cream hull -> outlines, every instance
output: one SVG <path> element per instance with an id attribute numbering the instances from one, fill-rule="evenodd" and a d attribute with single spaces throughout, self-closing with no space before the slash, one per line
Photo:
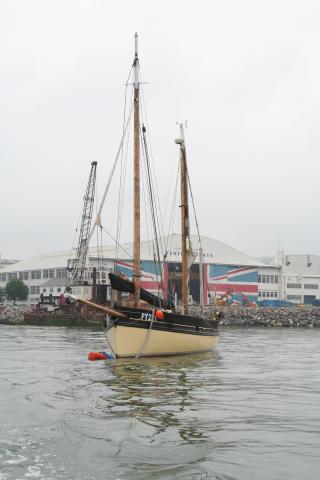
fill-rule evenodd
<path id="1" fill-rule="evenodd" d="M 110 327 L 106 332 L 107 341 L 116 357 L 156 356 L 165 355 L 174 355 L 207 352 L 213 350 L 217 344 L 219 339 L 219 335 L 204 335 L 156 330 L 151 330 L 142 328 L 131 327 L 120 325 Z"/>

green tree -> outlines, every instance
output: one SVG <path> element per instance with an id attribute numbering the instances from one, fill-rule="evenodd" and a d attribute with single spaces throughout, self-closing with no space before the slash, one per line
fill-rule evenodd
<path id="1" fill-rule="evenodd" d="M 1 303 L 4 299 L 5 290 L 0 287 L 0 301 Z"/>
<path id="2" fill-rule="evenodd" d="M 29 290 L 26 284 L 20 279 L 13 279 L 6 284 L 6 288 L 5 288 L 8 298 L 13 300 L 15 305 L 16 300 L 25 300 L 28 296 Z"/>

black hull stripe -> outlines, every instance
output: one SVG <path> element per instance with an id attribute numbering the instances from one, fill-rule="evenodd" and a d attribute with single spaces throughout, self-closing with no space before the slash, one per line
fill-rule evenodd
<path id="1" fill-rule="evenodd" d="M 217 331 L 219 322 L 216 320 L 209 320 L 201 317 L 179 314 L 174 312 L 170 312 L 164 311 L 164 320 L 154 322 L 154 323 L 173 325 L 178 325 L 184 328 L 190 328 L 194 329 L 198 327 L 199 328 Z M 142 320 L 144 314 L 149 314 L 151 319 L 152 314 L 152 310 L 148 310 L 130 307 L 125 307 L 116 305 L 115 309 L 123 313 L 128 315 L 131 320 Z"/>

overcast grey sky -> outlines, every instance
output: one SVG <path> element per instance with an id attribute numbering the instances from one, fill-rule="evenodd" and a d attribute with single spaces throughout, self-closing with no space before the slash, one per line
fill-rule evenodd
<path id="1" fill-rule="evenodd" d="M 24 258 L 46 252 L 69 249 L 72 244 L 91 161 L 97 160 L 99 173 L 98 190 L 101 194 L 120 140 L 122 126 L 124 86 L 133 58 L 133 34 L 139 32 L 140 60 L 144 80 L 149 83 L 144 87 L 154 156 L 161 166 L 160 183 L 166 184 L 165 172 L 170 170 L 177 157 L 177 147 L 173 141 L 177 134 L 176 122 L 187 119 L 189 123 L 186 133 L 189 164 L 201 233 L 227 243 L 252 256 L 273 255 L 278 243 L 289 253 L 307 253 L 320 254 L 318 208 L 320 201 L 320 138 L 319 133 L 320 87 L 320 5 L 318 1 L 252 0 L 196 1 L 44 0 L 0 0 L 0 7 L 0 156 L 1 160 L 0 185 L 1 216 L 0 231 L 0 254 L 6 258 Z"/>

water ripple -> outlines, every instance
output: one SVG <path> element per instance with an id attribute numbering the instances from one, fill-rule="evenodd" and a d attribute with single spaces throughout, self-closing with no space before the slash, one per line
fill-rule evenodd
<path id="1" fill-rule="evenodd" d="M 86 358 L 88 350 L 105 350 L 103 333 L 60 328 L 0 326 L 0 465 L 0 480 L 37 479 L 96 480 L 106 478 L 121 480 L 160 479 L 273 480 L 284 479 L 299 480 L 306 475 L 312 480 L 318 479 L 320 414 L 318 409 L 320 382 L 318 371 L 320 330 L 243 330 L 224 332 L 218 350 L 210 354 L 165 358 L 88 362 Z"/>

